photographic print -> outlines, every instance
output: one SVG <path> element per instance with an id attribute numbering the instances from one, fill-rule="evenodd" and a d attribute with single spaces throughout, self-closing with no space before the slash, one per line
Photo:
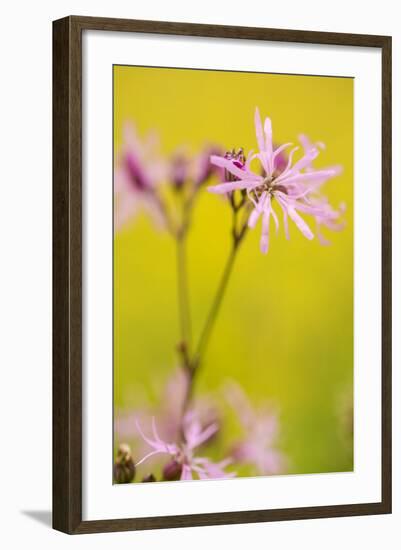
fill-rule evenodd
<path id="1" fill-rule="evenodd" d="M 353 471 L 353 78 L 114 65 L 113 69 L 114 197 L 113 293 L 114 297 L 114 406 L 113 483 L 163 482 Z"/>

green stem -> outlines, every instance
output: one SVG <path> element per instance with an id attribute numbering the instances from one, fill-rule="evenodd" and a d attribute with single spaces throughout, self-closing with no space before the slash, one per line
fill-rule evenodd
<path id="1" fill-rule="evenodd" d="M 195 379 L 200 367 L 202 358 L 210 339 L 228 284 L 235 262 L 240 241 L 238 241 L 232 248 L 228 258 L 217 290 L 210 310 L 202 332 L 199 341 L 198 345 L 192 359 L 190 361 L 187 371 L 189 378 L 183 406 L 183 414 L 185 414 L 190 402 L 194 391 Z"/>
<path id="2" fill-rule="evenodd" d="M 199 341 L 196 351 L 194 355 L 192 368 L 197 369 L 210 339 L 212 331 L 216 322 L 218 315 L 229 281 L 234 265 L 238 250 L 238 246 L 236 243 L 232 248 L 229 255 L 220 280 L 214 299 L 201 335 Z"/>
<path id="3" fill-rule="evenodd" d="M 233 212 L 232 231 L 232 245 L 230 253 L 228 257 L 215 295 L 195 351 L 192 357 L 189 353 L 185 356 L 185 348 L 183 351 L 184 363 L 189 379 L 183 405 L 183 417 L 188 407 L 193 394 L 196 376 L 199 371 L 200 366 L 211 337 L 233 269 L 239 248 L 246 234 L 248 227 L 248 222 L 249 212 L 246 208 L 246 215 L 244 220 L 238 225 L 238 214 L 244 205 L 244 200 L 238 205 L 232 203 Z"/>

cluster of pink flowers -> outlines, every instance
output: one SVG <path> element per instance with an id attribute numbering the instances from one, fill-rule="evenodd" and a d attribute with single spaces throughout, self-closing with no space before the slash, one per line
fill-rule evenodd
<path id="1" fill-rule="evenodd" d="M 179 147 L 168 157 L 161 153 L 160 140 L 157 131 L 152 131 L 140 138 L 135 127 L 132 123 L 127 122 L 124 127 L 123 136 L 123 144 L 117 156 L 114 174 L 114 188 L 115 206 L 114 219 L 116 232 L 125 225 L 141 210 L 146 210 L 158 227 L 168 227 L 174 214 L 170 212 L 162 193 L 164 187 L 179 192 L 185 192 L 189 194 L 195 194 L 207 180 L 215 174 L 220 175 L 221 170 L 210 163 L 210 156 L 221 152 L 220 148 L 215 145 L 205 145 L 198 154 L 192 155 L 183 147 Z"/>
<path id="2" fill-rule="evenodd" d="M 211 396 L 207 395 L 196 398 L 189 409 L 182 415 L 184 394 L 188 381 L 182 370 L 177 370 L 167 382 L 161 396 L 159 408 L 137 410 L 124 417 L 118 414 L 115 426 L 116 435 L 120 441 L 133 441 L 137 456 L 143 456 L 135 464 L 135 469 L 150 462 L 144 480 L 157 481 L 153 471 L 162 466 L 162 481 L 201 479 L 230 479 L 236 476 L 235 471 L 227 471 L 227 467 L 244 464 L 251 466 L 256 475 L 273 475 L 285 472 L 287 464 L 285 457 L 277 448 L 279 437 L 279 425 L 276 413 L 271 408 L 263 407 L 254 410 L 245 393 L 239 385 L 232 382 L 226 385 L 223 392 L 228 402 L 236 414 L 243 429 L 242 437 L 227 443 L 228 452 L 225 459 L 215 462 L 203 454 L 216 437 L 220 437 L 224 427 L 221 411 Z"/>
<path id="3" fill-rule="evenodd" d="M 286 143 L 276 148 L 273 147 L 272 123 L 270 119 L 266 118 L 263 126 L 257 107 L 255 113 L 255 125 L 258 151 L 249 153 L 246 161 L 241 162 L 236 158 L 229 158 L 215 155 L 211 157 L 211 162 L 228 173 L 228 180 L 208 188 L 211 193 L 228 194 L 238 191 L 245 192 L 253 207 L 248 222 L 249 228 L 254 228 L 261 216 L 262 220 L 262 232 L 260 242 L 261 252 L 267 253 L 269 246 L 270 218 L 274 221 L 277 231 L 279 226 L 279 219 L 274 207 L 274 200 L 282 211 L 285 234 L 289 238 L 288 217 L 292 220 L 304 236 L 308 239 L 312 239 L 314 235 L 310 227 L 300 214 L 312 215 L 316 222 L 318 235 L 322 242 L 326 242 L 321 235 L 321 227 L 327 227 L 333 230 L 339 230 L 344 226 L 339 221 L 341 211 L 337 211 L 332 208 L 326 198 L 319 194 L 320 189 L 327 180 L 339 174 L 340 167 L 331 167 L 324 169 L 313 169 L 313 162 L 318 155 L 322 144 L 312 145 L 306 137 L 302 136 L 304 152 L 301 158 L 293 163 L 294 155 L 298 147 L 291 148 L 285 168 L 281 159 L 283 154 L 293 143 Z M 255 160 L 259 163 L 262 170 L 251 169 Z"/>

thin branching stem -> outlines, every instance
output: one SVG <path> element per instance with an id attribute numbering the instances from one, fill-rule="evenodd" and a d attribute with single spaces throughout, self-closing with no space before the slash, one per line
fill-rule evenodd
<path id="1" fill-rule="evenodd" d="M 195 351 L 190 361 L 188 370 L 187 370 L 189 378 L 183 408 L 183 414 L 187 410 L 193 395 L 195 380 L 198 374 L 204 355 L 209 344 L 228 285 L 239 249 L 247 231 L 247 218 L 238 228 L 238 213 L 240 208 L 233 207 L 232 242 L 231 249 L 225 265 L 215 294 Z"/>

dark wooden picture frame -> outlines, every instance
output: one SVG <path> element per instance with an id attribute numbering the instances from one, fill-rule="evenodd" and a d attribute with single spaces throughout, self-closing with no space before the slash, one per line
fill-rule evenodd
<path id="1" fill-rule="evenodd" d="M 391 37 L 273 29 L 114 19 L 71 16 L 53 22 L 53 528 L 71 534 L 258 522 L 391 513 Z M 379 48 L 382 55 L 382 450 L 382 501 L 372 503 L 185 515 L 82 521 L 82 226 L 81 151 L 82 99 L 81 82 L 82 60 L 82 30 L 95 30 L 189 36 L 229 38 Z"/>

